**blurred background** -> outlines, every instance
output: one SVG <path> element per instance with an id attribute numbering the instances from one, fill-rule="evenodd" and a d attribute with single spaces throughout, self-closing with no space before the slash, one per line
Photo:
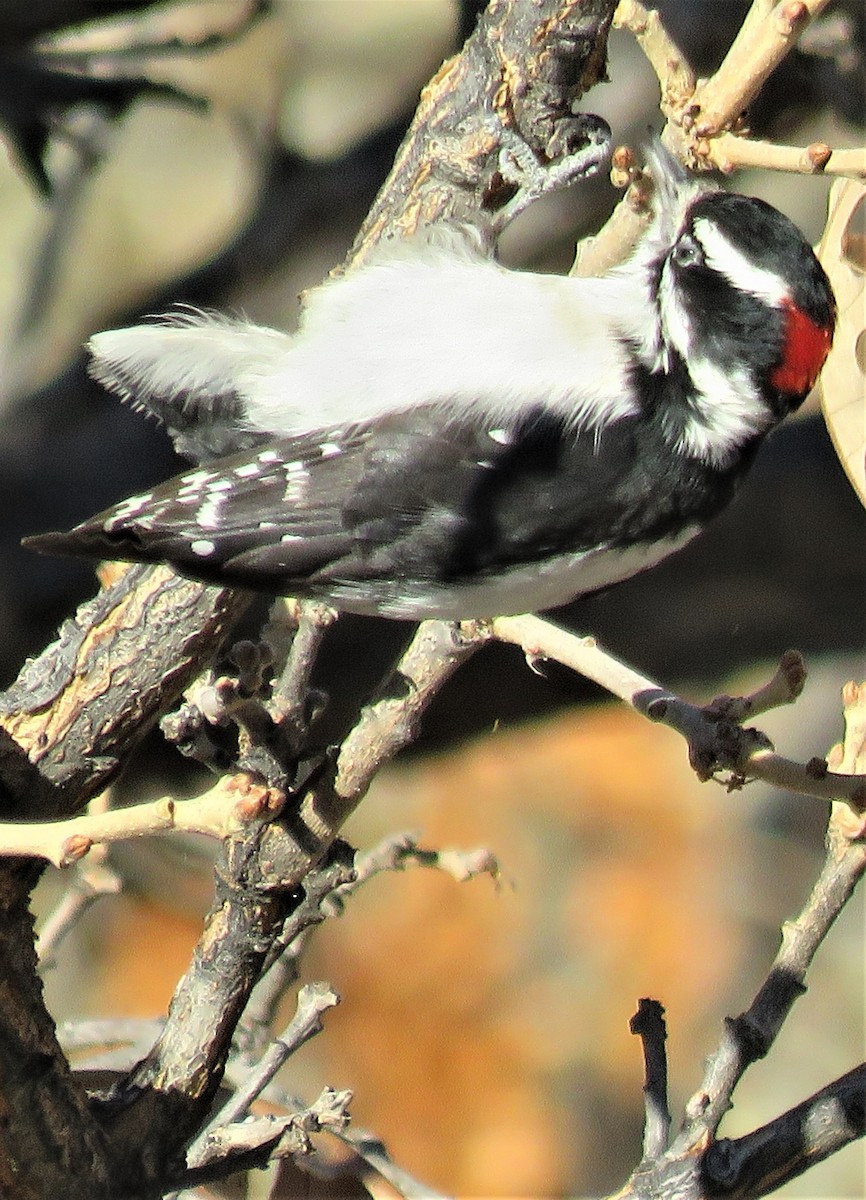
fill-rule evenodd
<path id="1" fill-rule="evenodd" d="M 475 657 L 436 700 L 415 750 L 382 775 L 347 835 L 363 848 L 399 828 L 418 830 L 429 844 L 491 847 L 504 864 L 502 886 L 417 872 L 377 879 L 313 939 L 304 974 L 329 979 L 344 998 L 323 1034 L 291 1061 L 291 1089 L 313 1097 L 324 1083 L 355 1090 L 354 1119 L 385 1138 L 397 1161 L 436 1188 L 476 1196 L 591 1195 L 620 1185 L 641 1156 L 641 1048 L 627 1030 L 638 996 L 655 995 L 668 1009 L 673 1118 L 698 1082 L 725 1015 L 747 1006 L 777 948 L 779 926 L 805 899 L 822 854 L 824 806 L 753 786 L 738 795 L 695 782 L 678 737 L 646 724 L 555 665 L 535 676 L 515 649 L 494 647 Z M 88 381 L 81 346 L 90 333 L 184 302 L 236 312 L 291 330 L 300 294 L 341 261 L 386 173 L 426 80 L 472 29 L 480 4 L 451 0 L 211 0 L 191 4 L 0 0 L 0 239 L 4 252 L 0 284 L 0 670 L 6 683 L 96 585 L 88 565 L 34 556 L 18 548 L 22 534 L 65 527 L 179 469 L 166 435 Z M 866 515 L 840 467 L 814 402 L 770 441 L 736 504 L 699 543 L 646 576 L 556 615 L 695 701 L 752 688 L 790 645 L 805 652 L 811 676 L 799 705 L 762 723 L 784 753 L 801 760 L 824 753 L 841 734 L 839 689 L 847 677 L 863 678 Z M 46 984 L 57 1017 L 161 1013 L 197 935 L 211 893 L 207 846 L 165 838 L 112 853 L 126 887 L 79 923 Z M 864 1057 L 863 897 L 830 935 L 800 1003 L 768 1061 L 751 1070 L 723 1131 L 733 1136 L 772 1118 Z M 862 144 L 864 20 L 861 4 L 837 2 L 766 87 L 749 118 L 756 134 L 794 143 Z M 331 696 L 321 735 L 337 736 L 408 636 L 401 625 L 344 617 L 329 635 L 316 681 Z M 599 228 L 618 196 L 603 178 L 535 206 L 508 231 L 501 253 L 515 267 L 567 271 L 576 239 Z M 584 103 L 610 121 L 616 141 L 638 145 L 660 127 L 656 81 L 629 34 L 612 35 L 609 77 Z M 700 74 L 712 73 L 739 27 L 747 4 L 668 0 L 658 8 Z M 736 176 L 731 185 L 774 202 L 817 243 L 826 219 L 828 180 L 755 171 Z M 195 792 L 208 780 L 153 737 L 117 790 L 121 801 Z M 782 1191 L 787 1197 L 862 1195 L 864 1151 L 855 1145 Z M 50 913 L 67 878 L 49 874 L 37 895 L 40 913 Z"/>

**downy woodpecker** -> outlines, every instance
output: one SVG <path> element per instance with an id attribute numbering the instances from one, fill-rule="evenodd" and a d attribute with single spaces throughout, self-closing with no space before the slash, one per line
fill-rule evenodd
<path id="1" fill-rule="evenodd" d="M 168 563 L 186 576 L 261 591 L 319 598 L 343 610 L 405 619 L 486 617 L 552 608 L 647 569 L 694 537 L 730 500 L 766 434 L 802 402 L 814 383 L 831 344 L 836 310 L 827 278 L 804 237 L 790 220 L 761 200 L 726 192 L 688 176 L 659 145 L 649 153 L 656 186 L 652 223 L 628 263 L 599 278 L 560 277 L 504 269 L 465 228 L 441 225 L 405 241 L 383 245 L 362 267 L 313 291 L 294 336 L 209 314 L 172 315 L 152 324 L 98 334 L 90 341 L 92 375 L 108 388 L 166 421 L 179 449 L 197 461 L 197 467 L 142 495 L 134 495 L 68 532 L 27 539 L 37 549 L 105 558 Z"/>

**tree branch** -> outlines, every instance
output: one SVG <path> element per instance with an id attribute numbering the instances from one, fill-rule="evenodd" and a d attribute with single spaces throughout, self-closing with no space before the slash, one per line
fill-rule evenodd
<path id="1" fill-rule="evenodd" d="M 631 31 L 642 48 L 659 81 L 661 92 L 660 109 L 669 120 L 665 137 L 696 169 L 714 167 L 726 173 L 745 166 L 812 174 L 828 174 L 860 178 L 866 177 L 866 153 L 860 148 L 835 150 L 820 141 L 805 147 L 793 147 L 753 140 L 738 128 L 742 114 L 815 17 L 826 7 L 830 0 L 755 0 L 721 66 L 711 78 L 696 83 L 694 72 L 665 29 L 657 13 L 635 0 L 621 0 L 614 23 Z"/>
<path id="2" fill-rule="evenodd" d="M 322 1014 L 339 1003 L 340 998 L 325 982 L 303 986 L 298 995 L 295 1015 L 283 1032 L 272 1042 L 254 1069 L 250 1070 L 245 1080 L 192 1143 L 187 1151 L 187 1163 L 191 1168 L 201 1165 L 209 1158 L 209 1144 L 216 1131 L 246 1117 L 251 1105 L 291 1055 L 307 1041 L 323 1030 Z"/>
<path id="3" fill-rule="evenodd" d="M 805 975 L 831 926 L 841 912 L 866 869 L 866 843 L 850 841 L 840 857 L 830 853 L 807 901 L 797 918 L 783 926 L 781 945 L 766 979 L 749 1008 L 739 1017 L 727 1020 L 721 1045 L 709 1061 L 702 1086 L 689 1103 L 687 1112 L 693 1121 L 682 1137 L 693 1139 L 705 1129 L 714 1133 L 730 1105 L 732 1093 L 751 1063 L 767 1054 L 796 1000 L 805 993 Z"/>
<path id="4" fill-rule="evenodd" d="M 673 695 L 600 648 L 592 637 L 581 638 L 537 617 L 526 615 L 497 619 L 490 623 L 493 634 L 500 640 L 519 645 L 530 658 L 550 658 L 562 663 L 602 686 L 646 716 L 679 732 L 689 743 L 691 762 L 701 778 L 708 779 L 719 769 L 730 771 L 729 786 L 739 787 L 748 779 L 758 779 L 788 790 L 826 800 L 845 800 L 857 813 L 866 809 L 866 773 L 851 774 L 831 772 L 822 760 L 801 764 L 774 754 L 765 735 L 741 727 L 737 721 L 727 718 L 724 702 L 717 701 L 703 709 Z M 755 705 L 780 702 L 790 678 L 791 659 L 787 655 L 778 674 L 757 697 L 738 702 L 740 711 L 761 711 Z M 790 694 L 783 702 L 796 698 Z"/>
<path id="5" fill-rule="evenodd" d="M 656 74 L 661 86 L 660 109 L 667 118 L 680 113 L 694 94 L 697 81 L 695 74 L 690 64 L 667 32 L 657 11 L 644 5 L 637 0 L 621 0 L 614 15 L 614 27 L 627 28 L 634 36 Z"/>
<path id="6" fill-rule="evenodd" d="M 727 174 L 740 167 L 756 167 L 807 174 L 820 174 L 844 176 L 861 179 L 866 178 L 866 149 L 860 147 L 834 150 L 824 142 L 816 142 L 804 147 L 787 146 L 756 140 L 730 133 L 723 133 L 709 140 L 696 142 L 695 153 Z"/>
<path id="7" fill-rule="evenodd" d="M 312 1105 L 285 1117 L 266 1116 L 220 1127 L 211 1131 L 206 1156 L 200 1165 L 173 1172 L 169 1177 L 170 1187 L 187 1189 L 224 1178 L 235 1173 L 257 1167 L 262 1168 L 272 1159 L 312 1153 L 313 1147 L 310 1135 L 322 1132 L 340 1133 L 348 1121 L 348 1106 L 352 1098 L 351 1091 L 338 1092 L 326 1087 Z"/>
<path id="8" fill-rule="evenodd" d="M 442 221 L 469 222 L 489 237 L 496 225 L 496 212 L 512 198 L 514 187 L 501 173 L 501 152 L 513 133 L 544 164 L 568 150 L 567 131 L 573 124 L 573 106 L 583 93 L 604 78 L 607 36 L 616 0 L 539 0 L 531 5 L 509 2 L 488 5 L 460 54 L 446 61 L 422 92 L 416 114 L 386 182 L 361 229 L 350 257 L 352 264 L 360 263 L 385 233 L 411 234 L 423 226 Z"/>
<path id="9" fill-rule="evenodd" d="M 212 788 L 198 797 L 178 802 L 168 796 L 148 803 L 86 815 L 58 822 L 0 823 L 0 856 L 33 856 L 46 859 L 59 868 L 67 867 L 85 856 L 95 844 L 124 840 L 171 831 L 197 833 L 223 839 L 253 820 L 271 817 L 284 802 L 286 797 L 253 783 L 246 775 L 224 777 Z"/>
<path id="10" fill-rule="evenodd" d="M 705 1162 L 706 1181 L 732 1200 L 766 1195 L 801 1175 L 810 1168 L 866 1134 L 866 1064 L 861 1064 L 808 1099 L 757 1130 L 737 1139 L 719 1139 L 708 1151 Z"/>
<path id="11" fill-rule="evenodd" d="M 645 1119 L 644 1126 L 643 1157 L 644 1161 L 655 1161 L 664 1153 L 668 1145 L 671 1117 L 668 1105 L 667 1082 L 666 1031 L 664 1019 L 664 1010 L 658 1001 L 645 998 L 639 1001 L 638 1009 L 630 1022 L 630 1032 L 640 1036 L 643 1048 L 645 1069 L 644 1097 Z"/>
<path id="12" fill-rule="evenodd" d="M 754 0 L 752 7 L 722 64 L 712 77 L 699 86 L 687 111 L 697 137 L 711 137 L 730 127 L 759 92 L 766 80 L 787 55 L 813 19 L 827 7 L 831 0 Z"/>
<path id="13" fill-rule="evenodd" d="M 805 976 L 820 945 L 866 870 L 866 844 L 862 821 L 852 823 L 850 808 L 842 803 L 834 805 L 827 836 L 827 855 L 820 875 L 798 918 L 783 925 L 781 947 L 764 982 L 749 1008 L 739 1016 L 725 1021 L 720 1045 L 708 1061 L 701 1087 L 688 1102 L 683 1128 L 668 1148 L 655 1156 L 648 1152 L 617 1200 L 697 1200 L 716 1195 L 752 1200 L 767 1193 L 866 1132 L 865 1065 L 858 1068 L 763 1128 L 735 1141 L 715 1138 L 721 1120 L 732 1105 L 733 1093 L 749 1065 L 769 1052 L 796 999 L 806 992 Z M 866 772 L 866 685 L 847 685 L 844 690 L 845 736 L 842 744 L 831 751 L 830 760 L 852 771 Z M 653 1149 L 659 1146 L 660 1126 L 654 1115 Z M 649 1108 L 646 1139 L 651 1128 Z"/>
<path id="14" fill-rule="evenodd" d="M 42 927 L 37 945 L 37 953 L 42 974 L 54 966 L 57 950 L 69 931 L 98 898 L 103 895 L 116 894 L 121 890 L 121 879 L 107 862 L 107 849 L 103 846 L 96 846 L 88 861 L 77 868 L 70 886 L 66 890 L 56 909 L 45 921 Z M 111 789 L 90 801 L 89 809 L 91 814 L 98 815 L 107 811 L 110 806 Z M 0 825 L 0 854 L 6 839 Z"/>

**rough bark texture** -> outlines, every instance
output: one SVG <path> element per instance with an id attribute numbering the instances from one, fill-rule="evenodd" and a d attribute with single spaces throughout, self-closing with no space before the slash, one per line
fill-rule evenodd
<path id="1" fill-rule="evenodd" d="M 198 675 L 248 601 L 245 595 L 181 580 L 168 569 L 131 568 L 64 625 L 56 642 L 24 667 L 15 684 L 0 696 L 0 809 L 4 819 L 55 820 L 75 814 L 116 775 L 146 731 Z M 0 859 L 0 1197 L 26 1197 L 118 1195 L 110 1142 L 94 1118 L 54 1036 L 54 1025 L 44 1006 L 41 982 L 37 974 L 29 894 L 43 868 L 32 860 Z"/>
<path id="2" fill-rule="evenodd" d="M 15 683 L 0 697 L 0 728 L 10 740 L 0 747 L 0 811 L 5 819 L 49 820 L 74 815 L 114 777 L 140 738 L 176 700 L 219 647 L 225 635 L 250 601 L 246 594 L 185 581 L 166 568 L 132 567 L 63 625 L 57 641 L 25 665 Z"/>
<path id="3" fill-rule="evenodd" d="M 443 220 L 467 222 L 484 230 L 497 210 L 512 197 L 498 170 L 504 131 L 514 131 L 542 162 L 564 153 L 563 130 L 580 95 L 605 78 L 607 35 L 616 5 L 604 0 L 546 0 L 531 4 L 492 0 L 460 54 L 446 61 L 423 91 L 412 125 L 395 158 L 394 167 L 362 227 L 349 258 L 349 265 L 360 262 L 384 234 L 410 235 L 422 227 Z"/>

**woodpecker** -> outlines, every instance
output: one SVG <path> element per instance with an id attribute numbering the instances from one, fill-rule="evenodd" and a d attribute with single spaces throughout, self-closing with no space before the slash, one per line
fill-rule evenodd
<path id="1" fill-rule="evenodd" d="M 311 292 L 294 336 L 208 313 L 180 313 L 137 327 L 98 334 L 89 343 L 92 375 L 107 388 L 163 420 L 194 468 L 150 491 L 129 498 L 66 533 L 46 533 L 26 540 L 37 549 L 100 558 L 167 563 L 182 574 L 213 583 L 323 600 L 341 610 L 407 620 L 484 618 L 553 608 L 644 571 L 689 541 L 731 500 L 764 438 L 811 391 L 830 347 L 836 318 L 832 290 L 806 239 L 789 219 L 761 200 L 727 192 L 689 176 L 659 144 L 648 151 L 655 184 L 651 224 L 628 262 L 597 279 L 506 270 L 468 229 L 444 224 L 378 250 L 362 267 Z"/>

